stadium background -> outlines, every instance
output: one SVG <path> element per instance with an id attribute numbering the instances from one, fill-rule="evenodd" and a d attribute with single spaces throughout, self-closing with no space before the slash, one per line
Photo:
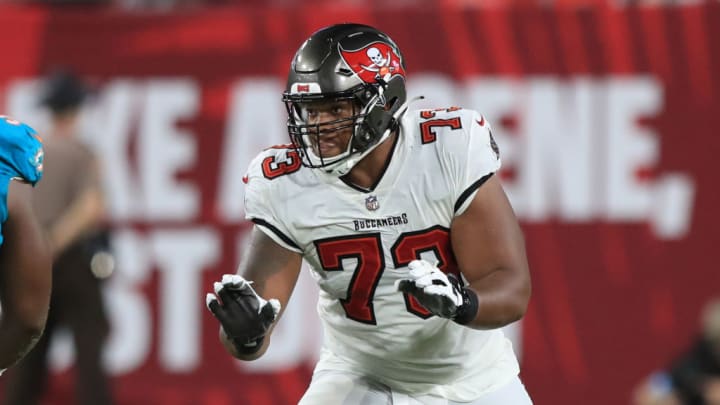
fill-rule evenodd
<path id="1" fill-rule="evenodd" d="M 411 96 L 425 94 L 421 107 L 458 105 L 483 111 L 494 127 L 504 162 L 503 179 L 525 231 L 535 291 L 525 321 L 513 329 L 523 365 L 522 377 L 537 404 L 629 404 L 633 387 L 650 372 L 664 366 L 687 346 L 698 331 L 698 316 L 705 301 L 718 294 L 720 283 L 714 252 L 720 239 L 716 161 L 720 148 L 720 77 L 720 2 L 679 5 L 615 5 L 598 1 L 580 6 L 571 2 L 474 5 L 469 2 L 399 2 L 393 3 L 283 3 L 140 10 L 90 6 L 52 7 L 41 4 L 0 4 L 0 109 L 41 129 L 47 125 L 47 114 L 37 106 L 38 78 L 55 66 L 71 67 L 97 85 L 97 101 L 83 114 L 87 138 L 103 157 L 118 268 L 105 287 L 114 325 L 106 357 L 119 404 L 294 404 L 307 386 L 320 337 L 314 311 L 313 286 L 303 278 L 266 360 L 249 365 L 234 363 L 217 342 L 217 325 L 205 310 L 203 296 L 217 277 L 235 269 L 249 225 L 243 220 L 241 178 L 251 157 L 264 146 L 285 142 L 283 108 L 280 97 L 289 60 L 303 39 L 317 28 L 341 21 L 367 22 L 391 34 L 405 55 Z M 70 404 L 72 395 L 72 353 L 66 336 L 55 344 L 49 404 Z"/>

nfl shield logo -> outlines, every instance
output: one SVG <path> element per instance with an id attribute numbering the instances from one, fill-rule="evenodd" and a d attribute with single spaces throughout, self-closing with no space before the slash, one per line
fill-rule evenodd
<path id="1" fill-rule="evenodd" d="M 366 204 L 366 208 L 371 211 L 376 211 L 379 207 L 379 203 L 376 196 L 370 195 L 372 196 L 367 197 L 365 202 Z"/>

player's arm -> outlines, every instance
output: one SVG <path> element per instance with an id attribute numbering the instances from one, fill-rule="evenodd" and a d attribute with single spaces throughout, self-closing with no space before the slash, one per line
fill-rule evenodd
<path id="1" fill-rule="evenodd" d="M 226 332 L 221 315 L 220 340 L 231 355 L 242 360 L 253 360 L 262 356 L 269 345 L 269 337 L 284 308 L 286 307 L 298 278 L 302 263 L 302 258 L 301 254 L 287 249 L 277 243 L 256 226 L 251 230 L 250 242 L 240 266 L 238 274 L 248 281 L 252 281 L 252 288 L 258 296 L 268 300 L 275 299 L 279 301 L 281 310 L 273 320 L 263 338 L 260 342 L 261 346 L 255 350 L 238 350 L 237 342 L 230 338 Z M 218 317 L 217 309 L 212 311 Z M 225 322 L 234 322 L 231 318 Z M 225 302 L 220 305 L 226 305 L 229 303 Z M 224 297 L 219 294 L 222 301 Z"/>
<path id="2" fill-rule="evenodd" d="M 451 242 L 460 270 L 469 283 L 467 293 L 477 295 L 477 311 L 466 324 L 471 327 L 481 329 L 502 327 L 521 318 L 525 313 L 531 293 L 531 284 L 522 231 L 497 176 L 493 175 L 479 188 L 468 208 L 452 222 L 450 232 Z"/>
<path id="3" fill-rule="evenodd" d="M 42 334 L 46 321 L 50 298 L 52 273 L 50 254 L 46 238 L 32 212 L 30 200 L 31 186 L 17 181 L 10 181 L 7 200 L 8 217 L 3 226 L 4 242 L 0 250 L 0 301 L 2 305 L 2 314 L 0 320 L 0 370 L 11 366 L 24 356 L 34 345 Z"/>
<path id="4" fill-rule="evenodd" d="M 467 111 L 459 115 L 462 119 L 462 131 L 438 138 L 437 142 L 442 143 L 443 159 L 448 175 L 447 182 L 453 186 L 455 216 L 450 226 L 450 240 L 460 271 L 469 284 L 464 286 L 455 276 L 445 274 L 433 264 L 424 260 L 416 260 L 408 264 L 408 277 L 397 282 L 398 290 L 411 294 L 427 309 L 435 315 L 451 319 L 460 324 L 480 329 L 501 327 L 524 316 L 530 295 L 530 279 L 522 232 L 508 200 L 496 175 L 501 166 L 499 150 L 492 136 L 490 126 L 481 115 L 475 112 Z"/>

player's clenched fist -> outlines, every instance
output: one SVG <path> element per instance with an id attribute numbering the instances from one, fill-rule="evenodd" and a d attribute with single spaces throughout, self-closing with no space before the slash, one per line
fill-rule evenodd
<path id="1" fill-rule="evenodd" d="M 424 260 L 414 260 L 408 264 L 409 278 L 396 281 L 395 285 L 398 290 L 413 295 L 420 304 L 433 314 L 445 318 L 451 319 L 461 324 L 465 324 L 474 319 L 478 308 L 477 295 L 473 292 L 460 286 L 459 280 L 452 275 L 447 275 L 434 265 Z"/>
<path id="2" fill-rule="evenodd" d="M 266 300 L 258 295 L 251 286 L 251 282 L 245 280 L 242 276 L 226 274 L 222 278 L 221 282 L 214 282 L 214 288 L 215 294 L 208 293 L 206 297 L 206 306 L 220 322 L 225 333 L 233 342 L 237 350 L 242 353 L 249 354 L 256 352 L 262 345 L 263 340 L 271 325 L 276 319 L 281 308 L 279 301 L 275 299 Z"/>

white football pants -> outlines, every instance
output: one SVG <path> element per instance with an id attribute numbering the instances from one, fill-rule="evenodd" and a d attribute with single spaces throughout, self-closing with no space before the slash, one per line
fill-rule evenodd
<path id="1" fill-rule="evenodd" d="M 298 405 L 449 405 L 532 405 L 532 401 L 520 379 L 516 377 L 502 387 L 471 402 L 463 403 L 450 401 L 446 399 L 433 396 L 416 396 L 394 392 L 387 386 L 360 376 L 338 371 L 323 371 L 315 374 L 308 389 Z"/>

